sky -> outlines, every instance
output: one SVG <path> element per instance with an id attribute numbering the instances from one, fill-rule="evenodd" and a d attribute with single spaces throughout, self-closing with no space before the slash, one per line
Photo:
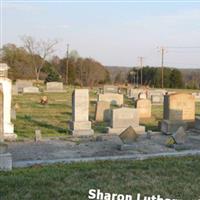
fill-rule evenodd
<path id="1" fill-rule="evenodd" d="M 139 65 L 139 56 L 144 57 L 144 65 L 156 66 L 160 66 L 161 58 L 160 47 L 165 47 L 164 64 L 166 66 L 182 68 L 200 68 L 200 1 L 174 1 L 166 2 L 162 1 L 158 2 L 154 1 L 140 1 L 135 2 L 127 1 L 75 1 L 47 1 L 43 0 L 31 1 L 17 1 L 1 0 L 1 45 L 8 43 L 16 43 L 19 47 L 23 45 L 20 37 L 27 35 L 39 40 L 44 40 L 48 39 L 52 40 L 56 39 L 60 42 L 56 47 L 55 54 L 62 57 L 66 54 L 67 42 L 70 46 L 70 50 L 77 50 L 80 56 L 85 57 L 92 57 L 105 65 L 118 66 L 135 66 Z"/>

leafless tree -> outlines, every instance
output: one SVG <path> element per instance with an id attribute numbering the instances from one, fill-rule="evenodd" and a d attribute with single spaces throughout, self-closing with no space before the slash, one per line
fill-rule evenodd
<path id="1" fill-rule="evenodd" d="M 22 36 L 21 39 L 27 52 L 30 54 L 31 58 L 30 62 L 33 68 L 35 73 L 36 79 L 38 81 L 40 77 L 41 70 L 44 66 L 46 59 L 55 51 L 54 49 L 55 45 L 59 42 L 56 40 L 42 40 L 38 41 L 33 38 L 34 37 L 28 36 Z"/>

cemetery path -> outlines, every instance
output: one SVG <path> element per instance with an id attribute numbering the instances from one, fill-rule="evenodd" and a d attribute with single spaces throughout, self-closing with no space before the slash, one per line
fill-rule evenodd
<path id="1" fill-rule="evenodd" d="M 177 153 L 176 149 L 166 147 L 165 144 L 166 141 L 169 136 L 158 134 L 153 134 L 151 139 L 147 139 L 146 135 L 140 136 L 136 142 L 130 148 L 122 150 L 121 151 L 119 147 L 123 144 L 117 135 L 102 135 L 94 137 L 75 140 L 71 139 L 66 140 L 52 139 L 44 139 L 39 142 L 30 141 L 24 142 L 14 142 L 8 143 L 8 150 L 12 155 L 13 159 L 13 163 L 25 162 L 26 163 L 32 161 L 35 163 L 41 163 L 47 161 L 56 160 L 58 161 L 67 160 L 69 161 L 75 159 L 74 160 L 103 158 L 127 156 L 136 157 L 149 156 L 159 154 Z M 200 150 L 200 134 L 193 134 L 187 142 L 191 148 L 190 150 Z"/>

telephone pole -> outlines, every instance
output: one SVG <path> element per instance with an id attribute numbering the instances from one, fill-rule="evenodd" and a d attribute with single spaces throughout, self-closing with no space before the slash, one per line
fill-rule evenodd
<path id="1" fill-rule="evenodd" d="M 160 48 L 161 56 L 161 88 L 164 88 L 164 55 L 166 51 L 167 50 L 163 47 Z"/>
<path id="2" fill-rule="evenodd" d="M 140 82 L 141 80 L 141 87 L 143 84 L 143 61 L 144 57 L 139 57 L 140 63 L 141 73 L 140 76 L 141 74 L 140 80 L 141 78 Z"/>
<path id="3" fill-rule="evenodd" d="M 67 48 L 66 57 L 66 69 L 65 80 L 66 86 L 68 83 L 68 71 L 70 70 L 68 70 L 69 56 L 69 44 L 67 44 Z"/>

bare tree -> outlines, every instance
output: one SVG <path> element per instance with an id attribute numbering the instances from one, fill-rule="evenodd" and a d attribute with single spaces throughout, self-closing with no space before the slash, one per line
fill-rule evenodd
<path id="1" fill-rule="evenodd" d="M 54 49 L 55 45 L 59 42 L 56 40 L 49 40 L 43 41 L 45 40 L 36 41 L 33 37 L 29 36 L 23 36 L 21 39 L 24 44 L 24 47 L 31 57 L 31 61 L 30 61 L 35 73 L 36 79 L 38 81 L 40 77 L 41 69 L 44 67 L 45 61 L 54 51 Z"/>

